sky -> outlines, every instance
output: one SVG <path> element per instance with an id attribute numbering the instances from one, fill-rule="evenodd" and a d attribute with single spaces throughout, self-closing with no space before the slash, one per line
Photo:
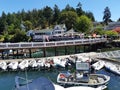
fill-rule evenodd
<path id="1" fill-rule="evenodd" d="M 110 10 L 111 14 L 111 18 L 113 21 L 117 21 L 120 17 L 120 0 L 0 0 L 0 15 L 1 17 L 1 13 L 4 11 L 7 15 L 8 11 L 10 13 L 21 11 L 23 8 L 26 11 L 36 9 L 34 8 L 39 9 L 41 9 L 45 7 L 45 6 L 49 6 L 49 7 L 53 8 L 55 4 L 59 7 L 60 10 L 64 9 L 67 4 L 68 4 L 74 8 L 76 8 L 77 5 L 80 1 L 82 5 L 82 9 L 85 11 L 90 11 L 92 12 L 94 16 L 96 21 L 102 21 L 103 15 L 105 14 L 103 14 L 105 7 L 107 7 L 108 6 Z"/>

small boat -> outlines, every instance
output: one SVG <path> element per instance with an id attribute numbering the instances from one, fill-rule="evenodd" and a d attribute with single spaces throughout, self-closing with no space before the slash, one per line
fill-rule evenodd
<path id="1" fill-rule="evenodd" d="M 66 61 L 65 58 L 61 58 L 55 57 L 53 58 L 54 66 L 56 67 L 60 67 L 65 68 Z"/>
<path id="2" fill-rule="evenodd" d="M 17 70 L 18 66 L 18 62 L 16 61 L 17 62 L 13 61 L 15 62 L 11 62 L 8 64 L 8 68 L 13 70 Z"/>
<path id="3" fill-rule="evenodd" d="M 4 72 L 7 68 L 7 63 L 3 61 L 1 62 L 0 63 L 0 69 L 4 70 Z"/>
<path id="4" fill-rule="evenodd" d="M 36 60 L 29 60 L 28 63 L 29 67 L 34 68 L 38 67 L 37 66 Z"/>
<path id="5" fill-rule="evenodd" d="M 62 85 L 66 85 L 70 86 L 68 85 L 72 86 L 70 85 L 79 86 L 77 85 L 84 86 L 99 87 L 100 86 L 107 85 L 110 79 L 110 77 L 106 75 L 100 74 L 91 74 L 88 76 L 84 75 L 80 74 L 82 75 L 77 75 L 77 77 L 73 77 L 72 74 L 64 73 L 60 73 L 57 78 L 57 83 L 61 84 Z"/>
<path id="6" fill-rule="evenodd" d="M 105 62 L 103 61 L 99 61 L 101 60 L 98 61 L 95 63 L 91 65 L 93 66 L 95 70 L 99 70 L 103 68 L 105 64 Z"/>
<path id="7" fill-rule="evenodd" d="M 108 62 L 105 64 L 105 66 L 106 70 L 110 70 L 109 71 L 114 73 L 115 74 L 120 75 L 120 66 L 119 65 Z"/>
<path id="8" fill-rule="evenodd" d="M 59 85 L 55 84 L 51 81 L 45 77 L 40 77 L 36 79 L 32 80 L 28 80 L 24 78 L 16 76 L 15 79 L 15 89 L 13 90 L 102 90 L 102 87 L 95 88 L 91 87 L 83 86 L 79 86 L 73 87 L 65 88 Z M 24 83 L 20 83 L 20 82 L 22 79 Z"/>
<path id="9" fill-rule="evenodd" d="M 21 70 L 25 70 L 23 69 L 28 68 L 28 60 L 24 60 L 20 62 L 18 66 Z"/>
<path id="10" fill-rule="evenodd" d="M 65 86 L 63 85 L 68 86 L 79 86 L 77 85 L 83 86 L 98 87 L 106 86 L 108 83 L 110 79 L 110 77 L 106 75 L 102 74 L 91 74 L 89 71 L 89 63 L 85 62 L 77 62 L 76 65 L 76 71 L 72 73 L 71 73 L 68 71 L 59 73 L 57 77 L 57 83 L 60 83 L 58 84 Z"/>

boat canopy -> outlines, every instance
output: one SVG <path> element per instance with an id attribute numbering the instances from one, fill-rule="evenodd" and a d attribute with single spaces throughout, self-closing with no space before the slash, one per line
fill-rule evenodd
<path id="1" fill-rule="evenodd" d="M 90 67 L 88 62 L 82 62 L 76 61 L 76 70 L 81 71 L 89 71 Z"/>

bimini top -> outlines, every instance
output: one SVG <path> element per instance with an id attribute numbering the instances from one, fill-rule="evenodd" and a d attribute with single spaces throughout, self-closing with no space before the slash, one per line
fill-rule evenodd
<path id="1" fill-rule="evenodd" d="M 26 84 L 21 85 L 23 84 L 19 84 L 19 79 L 18 81 L 19 77 L 16 77 L 16 81 L 15 79 L 16 83 L 16 87 L 15 90 L 55 90 L 55 89 L 51 81 L 44 77 L 42 77 L 35 79 L 30 82 Z"/>

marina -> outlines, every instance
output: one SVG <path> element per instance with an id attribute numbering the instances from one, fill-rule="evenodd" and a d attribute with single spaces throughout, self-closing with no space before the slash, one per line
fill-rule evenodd
<path id="1" fill-rule="evenodd" d="M 118 12 L 119 10 L 118 3 L 114 1 L 88 1 L 76 0 L 64 1 L 50 0 L 40 1 L 36 1 L 30 0 L 29 2 L 24 0 L 15 1 L 8 2 L 7 0 L 3 1 L 1 0 L 0 3 L 1 12 L 0 21 L 0 90 L 120 90 L 120 20 Z M 103 17 L 100 16 L 103 14 Z"/>
<path id="2" fill-rule="evenodd" d="M 90 62 L 97 57 L 98 59 L 99 53 L 90 52 L 92 53 L 90 53 L 84 53 L 71 55 L 51 57 L 44 58 L 28 59 L 22 60 L 24 59 L 19 59 L 15 61 L 13 60 L 5 60 L 7 61 L 3 60 L 2 60 L 0 65 L 5 67 L 5 65 L 6 65 L 6 71 L 5 69 L 1 70 L 0 75 L 1 75 L 0 78 L 1 80 L 0 81 L 2 81 L 6 82 L 6 80 L 7 79 L 8 79 L 7 81 L 8 83 L 10 79 L 10 82 L 13 82 L 9 85 L 6 86 L 13 88 L 15 83 L 14 81 L 13 83 L 15 76 L 19 76 L 26 77 L 26 73 L 28 78 L 29 79 L 33 79 L 41 77 L 39 76 L 44 76 L 48 78 L 55 83 L 57 83 L 57 78 L 58 74 L 63 71 L 66 71 L 65 66 L 66 68 L 65 63 L 65 61 L 70 60 L 74 63 L 75 63 L 76 56 L 77 58 L 80 62 Z M 96 74 L 102 74 L 110 76 L 111 79 L 110 80 L 108 84 L 108 85 L 107 89 L 109 90 L 113 90 L 113 88 L 117 88 L 114 90 L 120 90 L 116 87 L 112 87 L 110 86 L 113 82 L 117 83 L 119 87 L 119 79 L 116 81 L 115 81 L 113 80 L 119 78 L 119 76 L 115 76 L 117 75 L 108 71 L 104 68 L 102 68 L 98 70 L 97 69 Z M 8 88 L 1 83 L 3 82 L 0 82 L 2 86 L 0 86 L 0 88 L 7 88 L 4 90 L 10 90 L 9 88 L 7 89 Z M 99 62 L 97 58 L 94 63 L 94 64 L 98 62 Z M 55 65 L 55 61 L 53 64 L 54 58 L 57 62 Z M 50 66 L 56 67 L 57 68 L 51 68 L 50 70 Z M 46 64 L 46 69 L 45 67 L 45 63 L 49 63 L 50 64 Z M 4 61 L 7 63 L 5 64 L 2 62 Z M 16 70 L 16 65 L 18 65 L 17 69 Z M 58 62 L 57 59 L 60 60 L 58 64 Z M 60 63 L 61 60 L 64 63 Z M 13 68 L 11 67 L 11 70 L 10 67 L 11 66 L 14 66 Z M 22 65 L 21 69 L 20 66 L 20 65 Z M 58 67 L 55 66 L 59 66 L 59 69 Z M 69 68 L 66 69 L 69 70 Z M 110 62 L 112 61 L 107 61 Z M 17 62 L 19 63 L 14 63 Z M 21 64 L 24 63 L 23 65 Z M 11 63 L 9 62 L 11 61 Z M 113 62 L 112 64 L 114 64 Z M 9 66 L 9 70 L 8 68 Z M 6 77 L 6 79 L 4 78 Z M 54 78 L 55 76 L 56 78 Z M 11 90 L 13 90 L 12 88 Z M 48 62 L 45 62 L 46 61 Z M 116 77 L 118 78 L 115 78 Z"/>
<path id="3" fill-rule="evenodd" d="M 17 72 L 1 72 L 0 75 L 0 89 L 3 90 L 14 90 L 15 84 L 15 77 L 17 76 L 26 77 L 26 76 L 25 72 L 21 71 Z M 59 74 L 58 70 L 53 70 L 55 71 L 27 71 L 28 80 L 29 79 L 35 79 L 41 77 L 39 76 L 44 76 L 48 78 L 55 83 L 57 83 L 55 76 L 56 78 L 58 74 Z M 120 80 L 120 77 L 117 75 L 109 72 L 104 69 L 102 69 L 96 73 L 103 73 L 101 74 L 109 75 L 111 78 L 107 88 L 107 90 L 113 90 L 116 89 L 114 90 L 119 90 L 120 82 L 119 84 Z M 63 71 L 64 70 L 59 70 L 59 71 Z"/>

